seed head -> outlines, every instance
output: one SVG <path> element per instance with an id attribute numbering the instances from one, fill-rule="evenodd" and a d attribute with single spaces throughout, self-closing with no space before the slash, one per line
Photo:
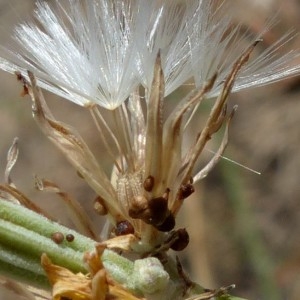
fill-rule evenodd
<path id="1" fill-rule="evenodd" d="M 299 73 L 300 65 L 293 65 L 293 60 L 299 56 L 299 52 L 293 50 L 281 55 L 279 50 L 294 36 L 289 32 L 259 55 L 251 57 L 257 44 L 263 42 L 263 34 L 272 26 L 272 22 L 268 23 L 265 31 L 253 38 L 241 33 L 240 26 L 232 26 L 229 4 L 217 5 L 217 1 L 195 0 L 127 0 L 66 0 L 58 2 L 53 6 L 44 1 L 38 1 L 35 13 L 35 22 L 20 25 L 16 28 L 14 38 L 15 49 L 0 48 L 0 68 L 10 72 L 18 71 L 17 75 L 23 86 L 23 91 L 31 96 L 33 103 L 33 116 L 43 131 L 65 155 L 78 172 L 98 195 L 95 208 L 101 216 L 107 213 L 116 235 L 134 234 L 139 242 L 133 248 L 141 254 L 151 252 L 165 240 L 168 232 L 176 226 L 176 217 L 183 203 L 194 191 L 195 182 L 205 177 L 219 160 L 228 142 L 228 127 L 237 107 L 228 113 L 226 103 L 231 92 L 270 83 Z M 89 109 L 101 141 L 114 162 L 110 179 L 84 141 L 72 127 L 55 120 L 46 104 L 40 89 L 41 87 Z M 215 156 L 199 171 L 194 168 L 207 143 L 221 127 L 224 131 L 223 139 Z M 197 109 L 205 101 L 214 102 L 211 111 L 202 129 L 195 129 L 195 137 L 188 143 L 185 136 Z M 167 113 L 164 109 L 165 98 L 187 81 L 192 83 L 193 89 Z M 179 245 L 173 244 L 172 248 L 181 249 L 188 241 L 188 236 L 184 230 L 179 232 Z M 106 121 L 110 115 L 114 121 L 114 127 L 110 127 Z M 104 114 L 98 107 L 106 109 Z"/>

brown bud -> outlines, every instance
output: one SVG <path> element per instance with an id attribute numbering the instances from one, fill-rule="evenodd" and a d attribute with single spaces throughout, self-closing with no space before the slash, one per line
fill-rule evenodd
<path id="1" fill-rule="evenodd" d="M 187 183 L 189 184 L 182 185 L 180 189 L 180 191 L 181 199 L 185 199 L 191 195 L 195 190 L 194 191 L 194 187 L 191 183 Z"/>
<path id="2" fill-rule="evenodd" d="M 99 195 L 94 201 L 94 208 L 97 213 L 102 216 L 106 215 L 107 213 L 107 208 L 105 206 L 104 201 Z"/>
<path id="3" fill-rule="evenodd" d="M 63 233 L 59 232 L 56 232 L 51 235 L 51 239 L 57 244 L 61 244 L 63 242 L 64 238 L 64 237 Z"/>
<path id="4" fill-rule="evenodd" d="M 181 251 L 186 248 L 189 243 L 189 235 L 185 228 L 181 228 L 176 231 L 177 237 L 177 238 L 171 246 L 170 248 L 174 250 L 175 251 Z"/>
<path id="5" fill-rule="evenodd" d="M 69 242 L 73 242 L 75 237 L 74 236 L 73 234 L 67 234 L 66 236 L 66 240 Z"/>
<path id="6" fill-rule="evenodd" d="M 148 192 L 151 192 L 154 186 L 154 177 L 150 175 L 145 179 L 145 180 L 143 184 L 144 189 Z"/>
<path id="7" fill-rule="evenodd" d="M 165 219 L 162 224 L 161 224 L 157 226 L 154 227 L 160 231 L 165 232 L 171 231 L 175 226 L 175 219 L 172 213 L 169 213 L 169 214 Z"/>
<path id="8" fill-rule="evenodd" d="M 130 222 L 126 220 L 124 221 L 118 222 L 115 230 L 115 234 L 118 236 L 122 235 L 133 234 L 134 232 L 134 228 Z"/>
<path id="9" fill-rule="evenodd" d="M 153 198 L 149 200 L 149 204 L 150 216 L 149 223 L 153 224 L 154 225 L 158 225 L 162 223 L 166 219 L 168 212 L 168 200 L 163 197 L 156 197 L 158 198 Z"/>

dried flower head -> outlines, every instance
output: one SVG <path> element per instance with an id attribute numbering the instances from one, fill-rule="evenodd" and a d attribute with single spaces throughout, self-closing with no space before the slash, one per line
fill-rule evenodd
<path id="1" fill-rule="evenodd" d="M 225 3 L 216 1 L 186 0 L 112 0 L 68 0 L 56 2 L 55 9 L 45 1 L 38 1 L 35 13 L 36 21 L 18 26 L 15 32 L 14 41 L 19 50 L 1 48 L 0 68 L 12 73 L 16 72 L 24 87 L 24 94 L 29 94 L 32 100 L 32 114 L 42 130 L 57 146 L 85 180 L 98 195 L 94 208 L 101 214 L 106 214 L 114 229 L 109 232 L 115 234 L 118 241 L 124 241 L 121 235 L 128 235 L 129 248 L 141 256 L 158 255 L 170 249 L 181 250 L 188 244 L 189 238 L 186 229 L 175 229 L 177 215 L 185 199 L 193 193 L 195 182 L 205 177 L 219 160 L 227 144 L 229 123 L 233 116 L 236 108 L 228 113 L 226 103 L 231 92 L 270 83 L 299 73 L 300 66 L 293 66 L 293 60 L 300 55 L 298 51 L 291 51 L 281 56 L 278 50 L 292 38 L 292 34 L 288 33 L 272 46 L 252 60 L 248 60 L 257 44 L 262 41 L 264 32 L 253 38 L 241 33 L 239 26 L 233 27 Z M 114 162 L 110 179 L 84 141 L 73 128 L 56 120 L 47 106 L 40 88 L 46 89 L 88 109 L 95 123 L 100 138 Z M 213 101 L 212 109 L 203 127 L 187 146 L 184 136 L 199 105 L 205 101 Z M 222 126 L 224 130 L 223 139 L 216 153 L 202 170 L 195 170 L 196 163 L 208 141 Z M 165 97 L 188 81 L 193 83 L 193 89 L 175 105 L 169 114 L 165 116 L 164 105 Z M 112 116 L 115 123 L 114 130 L 107 125 L 106 114 Z M 104 117 L 99 106 L 108 110 Z"/>
<path id="2" fill-rule="evenodd" d="M 230 92 L 275 81 L 299 73 L 299 66 L 293 67 L 292 60 L 299 54 L 293 50 L 280 57 L 278 49 L 292 37 L 289 33 L 267 50 L 248 63 L 249 57 L 257 43 L 261 41 L 263 33 L 248 43 L 246 35 L 241 35 L 238 27 L 231 28 L 231 20 L 227 13 L 225 4 L 216 5 L 216 1 L 150 1 L 142 0 L 128 1 L 117 0 L 113 1 L 74 1 L 56 2 L 56 10 L 44 1 L 38 1 L 35 15 L 38 23 L 23 24 L 16 28 L 15 40 L 21 51 L 2 49 L 5 58 L 0 61 L 1 68 L 11 72 L 17 71 L 33 101 L 33 113 L 41 128 L 57 145 L 100 197 L 102 207 L 118 232 L 134 232 L 138 242 L 134 249 L 142 253 L 151 251 L 165 240 L 165 233 L 174 229 L 176 216 L 183 202 L 194 190 L 193 185 L 196 180 L 202 179 L 217 162 L 226 147 L 229 123 L 234 111 L 227 116 L 226 103 Z M 108 152 L 115 162 L 111 181 L 106 175 L 87 146 L 74 130 L 56 121 L 46 106 L 39 87 L 47 89 L 89 109 Z M 183 135 L 200 103 L 216 96 L 214 107 L 204 127 L 188 147 L 183 147 Z M 213 159 L 198 173 L 193 168 L 207 142 L 223 125 L 225 129 L 223 141 Z M 195 87 L 173 110 L 168 116 L 164 116 L 164 98 L 188 80 L 194 80 Z M 107 124 L 97 105 L 111 110 L 116 126 L 114 132 Z M 120 224 L 126 224 L 129 229 L 120 229 Z"/>

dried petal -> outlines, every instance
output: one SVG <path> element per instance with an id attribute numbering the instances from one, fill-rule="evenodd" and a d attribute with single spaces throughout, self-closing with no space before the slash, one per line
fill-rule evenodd
<path id="1" fill-rule="evenodd" d="M 67 269 L 53 264 L 46 254 L 43 254 L 41 258 L 41 264 L 44 269 L 53 288 L 52 295 L 53 293 L 53 300 L 60 300 L 64 297 L 68 299 L 79 300 L 92 300 L 92 294 L 91 279 L 80 273 L 78 274 L 74 274 Z"/>
<path id="2" fill-rule="evenodd" d="M 138 239 L 132 234 L 127 234 L 125 235 L 120 235 L 108 240 L 101 243 L 97 246 L 96 247 L 98 250 L 98 247 L 102 247 L 104 246 L 110 249 L 116 249 L 128 251 L 128 250 L 132 250 L 131 244 L 132 245 L 133 243 L 137 243 Z"/>

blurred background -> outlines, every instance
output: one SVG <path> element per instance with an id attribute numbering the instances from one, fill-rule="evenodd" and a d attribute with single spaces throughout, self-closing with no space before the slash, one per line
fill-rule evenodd
<path id="1" fill-rule="evenodd" d="M 238 104 L 239 108 L 232 123 L 230 133 L 230 143 L 224 156 L 262 173 L 259 175 L 224 159 L 203 181 L 196 186 L 196 193 L 186 201 L 178 226 L 185 226 L 190 234 L 190 246 L 179 255 L 194 280 L 209 288 L 215 288 L 235 283 L 237 287 L 234 294 L 250 299 L 281 299 L 296 300 L 300 298 L 300 119 L 300 77 L 295 77 L 278 83 L 231 95 L 229 105 Z M 14 138 L 19 137 L 19 159 L 12 173 L 12 179 L 18 188 L 57 218 L 62 223 L 72 227 L 72 223 L 62 208 L 62 202 L 54 195 L 49 195 L 34 190 L 34 175 L 52 180 L 63 189 L 82 203 L 101 231 L 102 221 L 93 211 L 92 205 L 95 194 L 77 175 L 61 154 L 40 132 L 31 117 L 31 105 L 28 97 L 21 98 L 21 87 L 13 76 L 0 71 L 0 170 L 4 174 L 7 152 Z M 300 0 L 261 0 L 257 1 L 241 0 L 224 0 L 232 3 L 232 8 L 236 23 L 240 22 L 254 34 L 263 30 L 266 19 L 277 14 L 279 22 L 265 37 L 260 49 L 261 51 L 287 31 L 292 28 L 299 34 Z M 45 96 L 49 105 L 57 119 L 75 126 L 94 151 L 100 163 L 109 169 L 110 162 L 102 148 L 101 141 L 88 112 L 77 106 L 45 92 Z M 12 27 L 25 17 L 34 9 L 34 0 L 0 0 L 0 44 L 6 46 Z M 300 38 L 298 34 L 289 47 L 300 49 Z M 217 145 L 212 144 L 211 150 L 217 149 Z"/>

